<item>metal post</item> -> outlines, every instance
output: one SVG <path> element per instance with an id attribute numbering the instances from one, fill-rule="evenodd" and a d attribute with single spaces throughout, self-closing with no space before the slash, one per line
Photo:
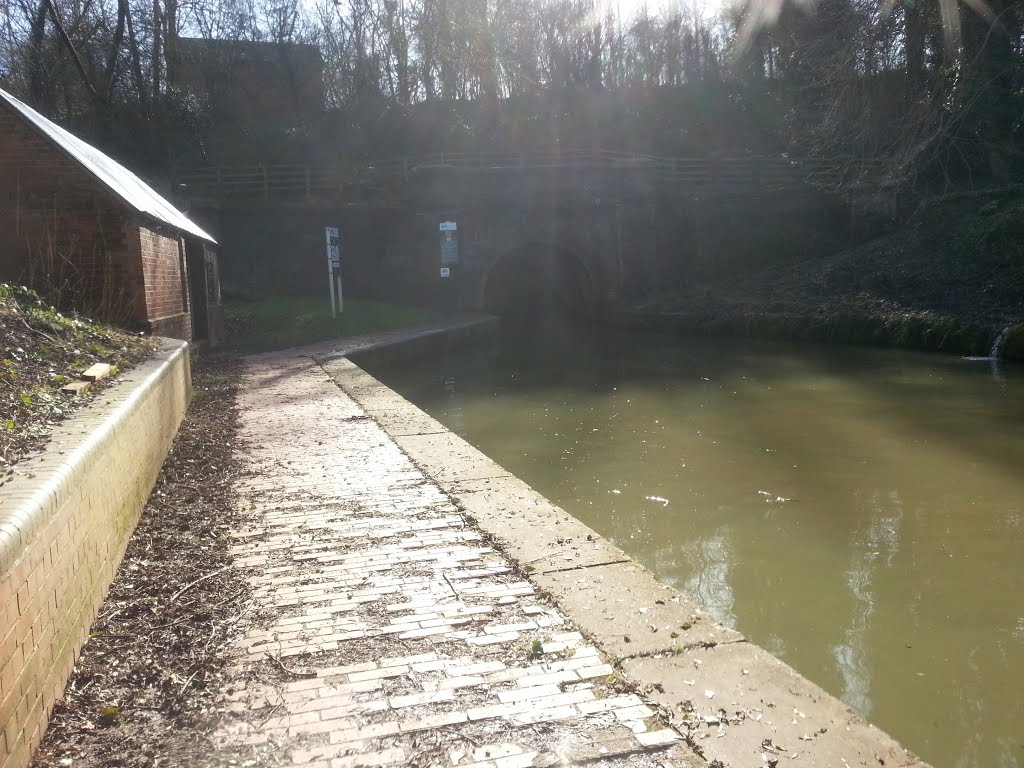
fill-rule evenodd
<path id="1" fill-rule="evenodd" d="M 337 317 L 336 297 L 335 292 L 335 282 L 332 264 L 330 260 L 328 260 L 328 271 L 330 291 L 332 319 Z"/>

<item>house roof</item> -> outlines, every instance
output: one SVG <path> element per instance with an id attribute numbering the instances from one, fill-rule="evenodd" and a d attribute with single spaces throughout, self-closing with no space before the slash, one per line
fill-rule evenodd
<path id="1" fill-rule="evenodd" d="M 5 91 L 0 88 L 0 97 L 32 127 L 51 141 L 75 162 L 123 201 L 128 207 L 181 231 L 215 244 L 214 238 L 202 229 L 132 172 L 99 150 L 75 136 Z"/>

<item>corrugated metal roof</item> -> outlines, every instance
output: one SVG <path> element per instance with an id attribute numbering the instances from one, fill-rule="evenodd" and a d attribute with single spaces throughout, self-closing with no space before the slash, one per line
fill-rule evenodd
<path id="1" fill-rule="evenodd" d="M 149 216 L 174 228 L 213 243 L 217 241 L 133 173 L 99 150 L 83 141 L 5 91 L 0 88 L 0 96 L 29 123 L 53 142 L 68 155 L 130 207 L 138 212 Z"/>

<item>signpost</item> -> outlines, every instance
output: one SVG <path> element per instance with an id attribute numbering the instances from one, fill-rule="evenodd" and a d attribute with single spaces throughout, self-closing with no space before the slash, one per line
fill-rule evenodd
<path id="1" fill-rule="evenodd" d="M 328 269 L 332 314 L 332 318 L 336 318 L 338 313 L 343 311 L 343 300 L 341 270 L 341 260 L 339 228 L 327 226 L 325 231 L 326 237 Z"/>
<path id="2" fill-rule="evenodd" d="M 455 221 L 444 221 L 439 224 L 440 240 L 440 277 L 443 283 L 441 291 L 441 304 L 444 312 L 453 312 L 457 310 L 458 300 L 458 288 L 457 267 L 459 259 L 458 227 Z"/>

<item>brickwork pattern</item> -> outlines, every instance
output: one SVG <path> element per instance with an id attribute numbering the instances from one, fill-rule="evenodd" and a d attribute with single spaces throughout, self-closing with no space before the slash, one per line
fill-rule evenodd
<path id="1" fill-rule="evenodd" d="M 179 238 L 140 224 L 139 229 L 139 249 L 144 278 L 145 316 L 154 332 L 185 339 L 191 339 L 191 321 L 187 283 L 187 271 L 183 241 Z"/>
<path id="2" fill-rule="evenodd" d="M 105 395 L 110 405 L 94 407 L 73 417 L 56 431 L 47 453 L 18 465 L 15 477 L 0 488 L 0 768 L 24 768 L 42 737 L 52 706 L 61 697 L 78 653 L 115 572 L 188 403 L 190 384 L 187 350 L 182 344 L 167 345 L 154 361 L 141 364 Z"/>
<path id="3" fill-rule="evenodd" d="M 266 356 L 252 362 L 240 396 L 242 446 L 249 470 L 239 489 L 239 500 L 251 517 L 247 528 L 235 532 L 237 564 L 252 569 L 256 620 L 238 651 L 232 683 L 223 690 L 221 703 L 228 715 L 217 737 L 222 751 L 251 750 L 274 764 L 326 768 L 378 765 L 530 766 L 589 760 L 606 765 L 693 765 L 695 759 L 643 700 L 622 688 L 614 671 L 557 608 L 544 599 L 374 421 L 317 366 L 307 359 Z"/>

